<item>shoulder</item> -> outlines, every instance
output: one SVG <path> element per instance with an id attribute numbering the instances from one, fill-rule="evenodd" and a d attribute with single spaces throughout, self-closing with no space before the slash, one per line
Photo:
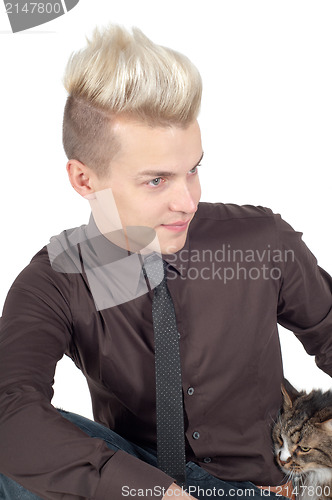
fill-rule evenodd
<path id="1" fill-rule="evenodd" d="M 78 248 L 78 244 L 83 238 L 83 225 L 82 227 L 65 230 L 59 234 L 50 238 L 50 242 L 46 245 L 33 256 L 30 262 L 19 274 L 13 284 L 11 288 L 29 291 L 45 290 L 49 289 L 50 292 L 54 293 L 55 289 L 65 290 L 69 288 L 69 278 L 70 274 L 77 274 L 81 272 L 80 260 Z"/>
<path id="2" fill-rule="evenodd" d="M 218 243 L 225 240 L 235 243 L 239 246 L 245 246 L 249 248 L 260 245 L 265 247 L 274 248 L 289 248 L 300 253 L 309 253 L 302 239 L 303 233 L 296 230 L 277 213 L 275 213 L 269 208 L 261 206 L 214 203 L 200 202 L 197 211 L 189 227 L 190 240 L 195 244 L 204 241 L 207 245 L 214 241 Z"/>
<path id="3" fill-rule="evenodd" d="M 231 204 L 200 202 L 194 219 L 201 220 L 208 219 L 218 221 L 224 221 L 238 219 L 247 219 L 260 218 L 273 219 L 275 215 L 270 208 L 260 206 Z"/>
<path id="4" fill-rule="evenodd" d="M 206 246 L 219 248 L 221 244 L 226 243 L 232 245 L 237 248 L 251 248 L 272 246 L 273 248 L 279 246 L 278 228 L 277 230 L 276 216 L 271 209 L 262 206 L 227 204 L 218 203 L 211 203 L 201 202 L 189 228 L 190 245 L 193 247 Z"/>
<path id="5" fill-rule="evenodd" d="M 271 209 L 261 206 L 212 203 L 203 202 L 199 204 L 198 209 L 192 221 L 190 229 L 192 234 L 201 233 L 205 231 L 209 234 L 214 231 L 218 232 L 221 230 L 230 231 L 235 233 L 240 232 L 244 235 L 245 232 L 252 233 L 258 231 L 275 231 L 276 227 L 275 220 L 276 216 Z"/>

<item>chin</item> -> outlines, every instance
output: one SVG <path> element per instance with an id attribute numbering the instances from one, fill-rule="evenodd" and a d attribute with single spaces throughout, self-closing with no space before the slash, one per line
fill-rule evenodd
<path id="1" fill-rule="evenodd" d="M 167 244 L 161 245 L 161 253 L 165 255 L 173 254 L 179 251 L 184 247 L 186 240 L 185 238 L 183 241 L 176 242 L 176 241 L 165 243 Z"/>
<path id="2" fill-rule="evenodd" d="M 161 254 L 166 255 L 170 255 L 175 253 L 182 249 L 184 245 L 178 247 L 174 245 L 169 245 L 162 247 L 161 248 Z"/>
<path id="3" fill-rule="evenodd" d="M 163 235 L 157 234 L 161 251 L 162 254 L 166 255 L 173 254 L 181 250 L 184 246 L 186 242 L 187 235 L 187 231 L 186 234 L 173 238 L 169 238 L 161 237 L 165 235 Z"/>

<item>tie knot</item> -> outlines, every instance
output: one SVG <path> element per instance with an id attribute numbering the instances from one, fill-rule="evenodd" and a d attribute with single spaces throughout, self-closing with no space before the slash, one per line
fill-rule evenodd
<path id="1" fill-rule="evenodd" d="M 146 274 L 149 280 L 151 289 L 157 287 L 164 279 L 166 275 L 167 263 L 163 261 L 160 255 L 155 253 L 151 255 L 144 259 L 144 266 Z"/>

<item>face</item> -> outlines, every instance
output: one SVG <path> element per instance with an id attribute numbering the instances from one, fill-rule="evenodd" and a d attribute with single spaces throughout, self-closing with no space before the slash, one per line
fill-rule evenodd
<path id="1" fill-rule="evenodd" d="M 310 423 L 302 427 L 301 431 L 291 430 L 285 431 L 278 434 L 275 446 L 275 453 L 277 462 L 281 469 L 287 474 L 300 475 L 311 471 L 315 471 L 327 467 L 331 467 L 331 457 L 325 452 L 331 448 L 331 438 L 314 425 Z"/>
<path id="2" fill-rule="evenodd" d="M 152 127 L 132 121 L 119 118 L 113 126 L 121 145 L 120 151 L 115 155 L 111 162 L 109 175 L 101 179 L 94 177 L 92 181 L 93 190 L 97 192 L 111 187 L 116 206 L 123 226 L 145 226 L 155 229 L 162 253 L 167 254 L 173 253 L 181 249 L 185 243 L 189 225 L 196 212 L 201 193 L 198 171 L 198 167 L 203 156 L 200 131 L 197 121 L 192 122 L 186 129 L 174 126 L 164 127 Z"/>
<path id="3" fill-rule="evenodd" d="M 298 476 L 314 471 L 319 473 L 322 479 L 325 468 L 329 469 L 329 478 L 331 478 L 331 472 L 332 456 L 330 451 L 332 446 L 332 419 L 328 418 L 331 414 L 327 400 L 322 399 L 321 393 L 313 391 L 309 395 L 305 393 L 296 396 L 293 400 L 289 397 L 286 391 L 283 391 L 284 399 L 284 405 L 272 432 L 276 461 L 284 473 L 294 476 Z M 317 410 L 319 404 L 323 409 Z"/>

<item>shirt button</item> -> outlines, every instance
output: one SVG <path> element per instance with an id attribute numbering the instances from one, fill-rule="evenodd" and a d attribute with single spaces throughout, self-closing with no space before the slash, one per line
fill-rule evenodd
<path id="1" fill-rule="evenodd" d="M 194 388 L 193 387 L 189 387 L 187 391 L 187 394 L 191 396 L 192 395 L 194 394 Z"/>
<path id="2" fill-rule="evenodd" d="M 200 433 L 197 431 L 196 430 L 193 434 L 193 438 L 196 440 L 200 438 Z"/>
<path id="3" fill-rule="evenodd" d="M 209 463 L 213 460 L 209 457 L 205 457 L 203 460 L 204 463 Z"/>

